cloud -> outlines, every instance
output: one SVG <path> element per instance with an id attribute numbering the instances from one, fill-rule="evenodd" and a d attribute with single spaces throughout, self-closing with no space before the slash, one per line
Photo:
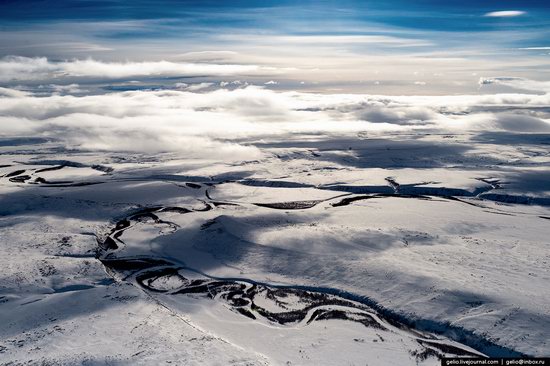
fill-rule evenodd
<path id="1" fill-rule="evenodd" d="M 213 61 L 218 62 L 222 61 L 225 62 L 233 59 L 239 54 L 233 51 L 217 50 L 213 50 L 211 51 L 200 51 L 188 52 L 181 54 L 175 56 L 176 59 L 181 60 L 193 62 L 211 62 Z"/>
<path id="2" fill-rule="evenodd" d="M 72 83 L 74 84 L 60 85 L 56 84 L 40 85 L 38 86 L 38 90 L 41 91 L 62 94 L 78 94 L 88 92 L 88 90 L 83 89 L 82 90 L 78 84 Z"/>
<path id="3" fill-rule="evenodd" d="M 68 61 L 55 62 L 43 57 L 37 58 L 32 58 L 16 56 L 8 56 L 0 59 L 0 82 L 39 80 L 57 80 L 65 78 L 83 78 L 101 80 L 147 77 L 171 77 L 204 76 L 247 75 L 265 75 L 276 74 L 276 69 L 251 65 L 216 64 L 198 63 L 181 63 L 165 61 L 130 62 L 104 62 L 91 59 L 81 60 L 76 59 Z"/>
<path id="4" fill-rule="evenodd" d="M 219 39 L 229 41 L 240 41 L 283 44 L 287 45 L 291 44 L 304 45 L 358 45 L 373 44 L 390 46 L 395 47 L 419 47 L 432 46 L 433 43 L 425 40 L 387 35 L 317 35 L 313 34 L 309 35 L 264 35 L 260 36 L 245 34 L 223 34 L 218 36 Z"/>
<path id="5" fill-rule="evenodd" d="M 189 91 L 196 91 L 206 89 L 214 85 L 213 83 L 203 82 L 204 83 L 195 84 L 188 86 L 185 89 Z"/>
<path id="6" fill-rule="evenodd" d="M 544 46 L 546 47 L 528 47 L 520 48 L 518 49 L 525 50 L 550 50 L 550 47 Z"/>
<path id="7" fill-rule="evenodd" d="M 379 81 L 375 92 L 391 94 L 398 88 L 400 94 L 419 94 L 419 87 L 414 81 L 426 82 L 425 93 L 440 94 L 475 92 L 476 85 L 471 70 L 479 70 L 480 74 L 497 74 L 495 70 L 506 69 L 510 59 L 503 57 L 491 61 L 490 69 L 483 61 L 473 61 L 449 51 L 439 53 L 385 54 L 379 55 L 377 51 L 367 55 L 356 53 L 342 54 L 338 44 L 327 47 L 320 44 L 316 51 L 310 50 L 304 52 L 306 45 L 296 44 L 290 48 L 283 48 L 291 53 L 282 53 L 276 44 L 265 45 L 261 57 L 243 53 L 236 54 L 232 63 L 202 63 L 167 61 L 142 61 L 110 62 L 91 59 L 75 59 L 56 61 L 43 57 L 34 58 L 15 56 L 0 57 L 0 86 L 30 86 L 54 84 L 79 84 L 84 89 L 94 89 L 94 85 L 101 87 L 110 82 L 112 89 L 124 87 L 120 83 L 135 81 L 142 82 L 142 88 L 164 88 L 169 83 L 185 82 L 190 85 L 205 82 L 221 83 L 241 79 L 242 85 L 262 83 L 271 80 L 282 82 L 276 89 L 284 89 L 304 81 L 311 92 L 333 89 L 356 93 L 368 92 L 364 85 Z M 540 58 L 527 64 L 529 70 L 535 70 Z M 422 77 L 412 74 L 420 69 L 431 71 L 422 73 Z M 223 84 L 229 88 L 235 88 L 238 84 Z M 361 45 L 356 51 L 364 50 Z M 431 74 L 446 75 L 436 77 Z"/>
<path id="8" fill-rule="evenodd" d="M 550 123 L 538 118 L 533 117 L 526 115 L 520 115 L 516 114 L 504 113 L 496 116 L 496 122 L 497 126 L 507 131 L 522 132 L 550 132 Z"/>
<path id="9" fill-rule="evenodd" d="M 24 97 L 30 95 L 30 93 L 23 91 L 8 88 L 0 87 L 0 97 L 13 97 L 11 98 L 20 97 Z"/>
<path id="10" fill-rule="evenodd" d="M 428 107 L 406 106 L 396 106 L 392 107 L 373 105 L 366 105 L 355 112 L 355 113 L 359 119 L 374 123 L 386 123 L 400 125 L 415 125 L 435 123 L 438 118 L 438 114 Z"/>
<path id="11" fill-rule="evenodd" d="M 538 81 L 515 77 L 495 77 L 487 78 L 481 77 L 478 82 L 480 87 L 487 85 L 495 84 L 502 85 L 518 89 L 550 93 L 550 82 L 546 81 Z"/>
<path id="12" fill-rule="evenodd" d="M 527 14 L 526 13 L 525 11 L 512 10 L 508 10 L 506 11 L 496 11 L 487 13 L 483 16 L 488 17 L 515 17 L 523 15 Z"/>
<path id="13" fill-rule="evenodd" d="M 151 152 L 177 151 L 193 158 L 212 159 L 227 161 L 261 159 L 264 154 L 252 144 L 256 141 L 272 138 L 284 139 L 291 135 L 304 134 L 327 137 L 342 136 L 354 136 L 360 132 L 368 132 L 372 136 L 393 132 L 412 132 L 418 130 L 426 132 L 450 133 L 469 131 L 473 133 L 494 130 L 521 132 L 548 132 L 549 113 L 542 109 L 539 115 L 527 115 L 521 107 L 547 106 L 550 102 L 550 95 L 516 94 L 433 96 L 398 96 L 394 97 L 362 94 L 325 94 L 275 91 L 251 86 L 231 90 L 225 89 L 212 90 L 212 84 L 207 91 L 173 90 L 151 90 L 118 92 L 96 95 L 69 94 L 78 86 L 68 85 L 58 92 L 54 86 L 35 93 L 0 87 L 0 137 L 37 137 L 53 139 L 72 149 Z"/>
<path id="14" fill-rule="evenodd" d="M 521 78 L 513 77 L 494 77 L 490 78 L 480 77 L 478 83 L 481 87 L 482 85 L 501 84 L 509 84 L 522 80 Z"/>

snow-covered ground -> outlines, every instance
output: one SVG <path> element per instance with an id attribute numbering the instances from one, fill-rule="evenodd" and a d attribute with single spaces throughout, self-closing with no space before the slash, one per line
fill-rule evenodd
<path id="1" fill-rule="evenodd" d="M 494 139 L 467 134 L 444 135 L 378 134 L 374 139 L 364 135 L 250 140 L 248 144 L 262 151 L 258 158 L 226 162 L 222 159 L 189 157 L 182 153 L 142 154 L 69 150 L 49 139 L 0 139 L 0 362 L 4 364 L 114 364 L 309 365 L 361 364 L 437 365 L 442 355 L 547 356 L 550 345 L 550 250 L 550 172 L 549 134 L 517 134 Z"/>

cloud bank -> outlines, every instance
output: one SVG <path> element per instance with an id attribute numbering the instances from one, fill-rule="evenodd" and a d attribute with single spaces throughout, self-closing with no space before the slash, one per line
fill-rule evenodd
<path id="1" fill-rule="evenodd" d="M 61 94 L 55 90 L 80 90 L 76 84 L 64 87 L 51 87 L 49 95 L 0 87 L 0 137 L 41 137 L 59 141 L 70 149 L 152 152 L 177 151 L 190 157 L 224 160 L 244 160 L 261 158 L 263 153 L 252 144 L 263 139 L 281 139 L 303 135 L 328 137 L 353 136 L 360 133 L 374 136 L 391 133 L 409 133 L 415 131 L 450 133 L 501 131 L 540 133 L 550 131 L 550 94 L 515 94 L 393 97 L 372 95 L 282 92 L 251 86 L 233 90 L 223 89 L 197 92 L 189 89 L 182 90 L 130 91 L 84 96 Z M 482 82 L 525 83 L 537 84 L 526 80 L 495 78 Z"/>
<path id="2" fill-rule="evenodd" d="M 164 61 L 132 62 L 103 62 L 90 59 L 53 62 L 44 57 L 32 58 L 17 56 L 8 56 L 0 59 L 0 82 L 8 82 L 38 80 L 57 80 L 67 78 L 83 78 L 103 80 L 116 79 L 124 79 L 136 77 L 179 77 L 202 76 L 253 75 L 268 75 L 277 74 L 275 68 L 252 65 L 243 65 L 200 63 L 183 63 Z"/>

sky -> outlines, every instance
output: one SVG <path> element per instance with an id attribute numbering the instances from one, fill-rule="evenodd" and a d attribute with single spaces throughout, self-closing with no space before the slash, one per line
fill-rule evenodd
<path id="1" fill-rule="evenodd" d="M 263 153 L 254 142 L 300 138 L 330 139 L 338 137 L 448 134 L 479 137 L 488 133 L 525 134 L 550 134 L 550 4 L 546 1 L 467 1 L 398 0 L 380 1 L 280 1 L 70 0 L 0 0 L 0 142 L 31 138 L 60 145 L 70 151 L 81 150 L 153 153 L 178 152 L 188 157 L 225 160 L 260 159 Z"/>
<path id="2" fill-rule="evenodd" d="M 202 85 L 241 81 L 278 90 L 299 90 L 329 93 L 344 92 L 396 95 L 480 93 L 480 84 L 491 91 L 510 91 L 506 87 L 480 83 L 481 78 L 509 77 L 550 81 L 550 4 L 545 1 L 484 0 L 480 1 L 391 0 L 387 1 L 208 1 L 36 0 L 0 0 L 0 85 L 7 87 L 20 84 L 37 85 L 53 80 L 58 84 L 91 84 L 108 80 L 114 88 L 125 88 L 119 84 L 130 81 L 153 85 L 164 85 L 178 78 L 179 83 Z"/>

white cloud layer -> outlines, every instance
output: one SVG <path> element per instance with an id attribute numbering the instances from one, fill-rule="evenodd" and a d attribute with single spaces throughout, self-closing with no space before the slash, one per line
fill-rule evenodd
<path id="1" fill-rule="evenodd" d="M 322 136 L 353 136 L 360 132 L 372 135 L 419 130 L 449 133 L 472 131 L 550 132 L 548 107 L 550 103 L 550 95 L 517 94 L 433 96 L 408 96 L 394 97 L 371 95 L 302 93 L 296 92 L 279 92 L 257 87 L 249 87 L 232 90 L 222 89 L 199 93 L 188 90 L 132 91 L 80 96 L 60 93 L 55 90 L 69 91 L 78 88 L 70 84 L 66 88 L 54 87 L 48 96 L 0 87 L 0 137 L 44 137 L 62 141 L 67 147 L 97 150 L 157 152 L 168 151 L 182 152 L 191 157 L 236 160 L 261 158 L 262 154 L 251 142 L 269 138 L 284 138 L 290 135 L 311 134 Z M 484 82 L 520 82 L 515 79 L 495 78 Z M 542 112 L 528 115 L 524 112 L 526 105 Z"/>
<path id="2" fill-rule="evenodd" d="M 37 80 L 53 80 L 67 78 L 89 78 L 102 80 L 115 79 L 122 79 L 136 77 L 177 77 L 200 76 L 253 75 L 268 75 L 275 74 L 277 70 L 273 68 L 253 65 L 241 65 L 202 63 L 186 63 L 163 61 L 133 62 L 103 62 L 90 59 L 55 62 L 43 57 L 37 58 L 32 58 L 16 56 L 9 56 L 0 59 L 0 82 L 7 82 Z"/>

